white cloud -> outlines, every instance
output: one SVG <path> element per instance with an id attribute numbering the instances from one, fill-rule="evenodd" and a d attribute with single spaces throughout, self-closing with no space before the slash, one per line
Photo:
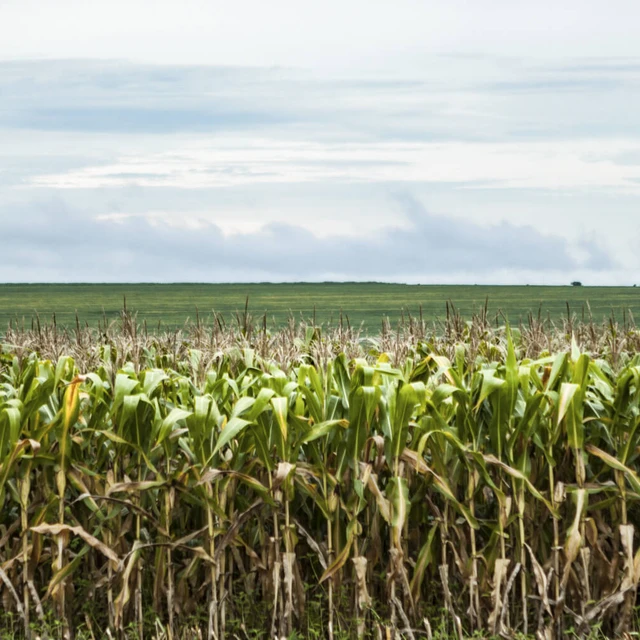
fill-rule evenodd
<path id="1" fill-rule="evenodd" d="M 63 173 L 33 176 L 30 185 L 60 189 L 87 189 L 131 186 L 200 189 L 271 183 L 364 182 L 480 183 L 473 186 L 488 189 L 572 189 L 576 188 L 611 189 L 634 193 L 640 192 L 640 164 L 616 163 L 615 157 L 626 152 L 640 152 L 640 142 L 608 140 L 478 143 L 457 142 L 369 143 L 333 144 L 262 139 L 216 138 L 170 151 L 131 157 L 124 156 L 114 163 L 86 167 Z"/>
<path id="2" fill-rule="evenodd" d="M 570 25 L 572 1 L 558 5 L 490 2 L 467 6 L 426 3 L 325 5 L 311 35 L 314 8 L 303 24 L 299 6 L 283 17 L 278 5 L 258 5 L 242 36 L 218 57 L 215 28 L 199 40 L 208 27 L 208 7 L 190 4 L 172 23 L 170 5 L 158 4 L 155 25 L 141 24 L 143 4 L 133 1 L 126 21 L 115 21 L 126 9 L 119 2 L 92 15 L 118 38 L 118 47 L 95 32 L 86 5 L 57 4 L 61 24 L 56 24 L 45 5 L 40 13 L 25 5 L 6 2 L 0 7 L 0 55 L 26 56 L 38 42 L 45 55 L 139 56 L 155 64 L 89 60 L 0 63 L 0 230 L 13 252 L 0 267 L 0 279 L 74 279 L 57 254 L 69 234 L 87 266 L 77 277 L 101 277 L 95 259 L 111 278 L 222 279 L 358 277 L 413 281 L 564 282 L 570 277 L 595 283 L 631 282 L 639 277 L 637 203 L 640 175 L 640 58 L 604 58 L 624 41 L 635 9 L 618 22 L 595 6 Z M 23 43 L 9 51 L 5 25 L 24 19 L 39 15 Z M 430 211 L 422 222 L 409 218 L 401 193 L 411 193 Z M 308 262 L 303 270 L 277 249 L 287 242 Z M 197 66 L 162 65 L 163 55 L 173 56 L 171 63 L 187 61 L 203 46 Z M 228 41 L 240 14 L 233 5 L 226 14 Z M 282 60 L 311 70 L 272 69 L 264 66 Z M 224 256 L 224 262 L 199 262 L 194 258 L 214 251 Z M 169 263 L 148 240 L 149 233 L 158 246 L 177 254 Z M 205 66 L 210 62 L 250 63 L 252 68 Z M 38 255 L 17 275 L 12 262 Z M 96 237 L 106 243 L 102 255 L 91 250 Z M 484 51 L 476 47 L 490 36 L 496 40 Z M 280 265 L 266 260 L 266 249 L 279 257 Z M 537 250 L 551 265 L 526 255 Z M 331 255 L 326 265 L 315 262 L 316 256 Z M 586 41 L 599 19 L 602 29 Z M 566 35 L 563 53 L 553 49 Z M 68 36 L 84 25 L 80 39 Z M 345 259 L 351 252 L 362 268 Z M 68 25 L 61 5 L 71 11 Z M 442 46 L 447 54 L 429 54 Z M 441 269 L 454 260 L 455 270 Z"/>
<path id="3" fill-rule="evenodd" d="M 597 0 L 541 0 L 535 3 L 525 0 L 485 0 L 476 3 L 465 0 L 299 0 L 236 0 L 232 2 L 221 0 L 113 0 L 109 2 L 88 2 L 81 0 L 59 0 L 47 3 L 40 0 L 4 0 L 0 7 L 0 58 L 39 57 L 126 58 L 162 63 L 300 66 L 339 69 L 420 68 L 428 52 L 468 52 L 536 56 L 628 55 L 637 49 L 637 25 L 640 13 L 637 2 L 624 0 L 608 3 Z"/>
<path id="4" fill-rule="evenodd" d="M 100 214 L 95 217 L 96 222 L 106 222 L 122 226 L 132 219 L 145 220 L 151 227 L 193 231 L 208 231 L 213 227 L 226 238 L 237 236 L 247 236 L 261 233 L 269 223 L 275 223 L 296 226 L 320 239 L 325 239 L 338 236 L 344 238 L 350 237 L 371 238 L 385 230 L 385 224 L 374 220 L 352 220 L 329 215 L 309 216 L 302 219 L 296 216 L 288 215 L 280 210 L 260 210 L 260 219 L 256 219 L 256 211 L 251 209 L 239 210 L 233 209 L 213 212 L 207 211 L 180 213 L 173 211 L 148 211 L 144 213 L 125 213 L 121 212 Z M 397 219 L 393 224 L 398 230 L 411 227 L 405 220 Z"/>
<path id="5" fill-rule="evenodd" d="M 617 269 L 616 263 L 595 244 L 580 243 L 586 260 L 576 260 L 566 239 L 556 234 L 543 234 L 530 225 L 525 227 L 504 223 L 488 226 L 429 213 L 420 201 L 409 194 L 398 194 L 397 203 L 404 216 L 404 225 L 392 224 L 366 234 L 343 234 L 336 230 L 330 235 L 321 238 L 299 224 L 267 223 L 254 230 L 247 229 L 226 234 L 215 224 L 175 225 L 161 216 L 106 215 L 96 219 L 70 207 L 62 200 L 31 202 L 26 206 L 0 210 L 5 250 L 0 257 L 0 281 L 15 278 L 14 264 L 25 265 L 18 281 L 32 281 L 34 273 L 47 273 L 47 280 L 80 281 L 248 281 L 263 280 L 278 281 L 340 279 L 353 280 L 462 281 L 472 272 L 474 281 L 496 281 L 496 273 L 508 280 L 525 278 L 528 273 L 537 273 L 548 279 L 567 278 L 567 274 L 610 271 Z"/>

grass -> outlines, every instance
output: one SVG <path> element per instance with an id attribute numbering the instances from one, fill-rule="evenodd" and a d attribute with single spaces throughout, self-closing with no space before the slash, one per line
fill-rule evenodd
<path id="1" fill-rule="evenodd" d="M 0 285 L 0 327 L 6 327 L 11 319 L 29 324 L 37 311 L 42 319 L 50 320 L 54 312 L 60 325 L 74 325 L 77 311 L 80 322 L 95 328 L 105 315 L 109 321 L 119 316 L 125 295 L 129 309 L 137 311 L 139 320 L 146 320 L 150 327 L 174 328 L 181 325 L 189 318 L 194 319 L 196 307 L 205 319 L 214 310 L 228 318 L 244 307 L 248 295 L 251 312 L 256 316 L 267 314 L 269 322 L 282 326 L 292 312 L 295 317 L 313 318 L 314 314 L 318 323 L 338 323 L 342 311 L 344 320 L 355 326 L 364 323 L 369 332 L 378 332 L 382 316 L 388 316 L 394 325 L 404 311 L 418 316 L 421 308 L 425 321 L 435 320 L 446 316 L 446 301 L 452 301 L 463 316 L 468 317 L 488 301 L 490 318 L 501 310 L 512 324 L 537 312 L 556 321 L 567 316 L 567 304 L 577 316 L 588 315 L 589 307 L 597 323 L 612 313 L 620 320 L 629 311 L 640 318 L 640 290 L 633 287 L 593 287 L 414 285 L 371 283 L 317 283 L 265 284 L 6 284 Z"/>

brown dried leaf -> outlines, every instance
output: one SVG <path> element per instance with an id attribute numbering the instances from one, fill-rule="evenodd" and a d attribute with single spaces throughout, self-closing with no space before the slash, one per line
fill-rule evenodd
<path id="1" fill-rule="evenodd" d="M 327 562 L 325 556 L 320 547 L 316 541 L 306 529 L 302 526 L 298 520 L 294 519 L 293 521 L 301 535 L 305 538 L 311 549 L 315 552 L 324 571 L 328 570 L 327 569 Z"/>
<path id="2" fill-rule="evenodd" d="M 286 600 L 285 605 L 285 620 L 291 621 L 293 609 L 293 591 L 294 567 L 296 560 L 296 553 L 287 552 L 282 554 L 285 595 Z"/>
<path id="3" fill-rule="evenodd" d="M 372 601 L 367 588 L 367 577 L 366 573 L 367 569 L 367 558 L 363 556 L 360 556 L 352 558 L 356 575 L 357 600 L 359 609 L 362 611 L 370 606 Z"/>
<path id="4" fill-rule="evenodd" d="M 498 618 L 502 608 L 502 585 L 506 578 L 508 568 L 510 563 L 510 559 L 504 558 L 500 558 L 495 561 L 492 593 L 491 597 L 492 601 L 492 611 L 488 619 L 488 623 L 491 633 L 495 636 Z"/>
<path id="5" fill-rule="evenodd" d="M 463 640 L 463 634 L 461 621 L 459 616 L 455 612 L 449 584 L 449 572 L 448 574 L 449 567 L 446 565 L 439 565 L 439 571 L 442 584 L 446 607 L 453 619 L 458 640 Z"/>
<path id="6" fill-rule="evenodd" d="M 374 473 L 369 473 L 367 479 L 366 484 L 369 490 L 374 496 L 381 515 L 387 523 L 391 523 L 391 507 L 390 503 L 382 493 L 377 482 L 377 477 Z"/>
<path id="7" fill-rule="evenodd" d="M 108 488 L 106 496 L 108 496 L 114 493 L 124 492 L 125 493 L 138 493 L 142 491 L 148 490 L 161 487 L 165 485 L 166 481 L 144 481 L 142 482 L 127 482 L 114 484 Z"/>
<path id="8" fill-rule="evenodd" d="M 34 533 L 44 534 L 48 534 L 56 536 L 65 535 L 72 533 L 82 538 L 84 542 L 101 553 L 115 564 L 115 569 L 119 570 L 121 561 L 117 554 L 105 544 L 90 534 L 83 528 L 79 526 L 72 527 L 67 525 L 59 524 L 50 525 L 46 524 L 42 524 L 31 528 Z"/>
<path id="9" fill-rule="evenodd" d="M 525 546 L 529 554 L 538 591 L 540 597 L 545 610 L 550 616 L 552 614 L 548 597 L 548 589 L 549 587 L 547 577 L 542 567 L 536 558 L 530 546 L 525 543 Z"/>

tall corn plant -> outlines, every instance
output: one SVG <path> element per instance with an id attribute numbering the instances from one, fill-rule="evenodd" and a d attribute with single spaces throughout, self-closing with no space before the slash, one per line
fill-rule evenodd
<path id="1" fill-rule="evenodd" d="M 240 595 L 250 593 L 255 617 L 260 603 L 269 614 L 258 623 L 280 636 L 306 629 L 319 605 L 326 635 L 414 634 L 441 610 L 456 637 L 475 631 L 511 636 L 524 631 L 545 638 L 563 636 L 570 625 L 580 634 L 597 621 L 611 634 L 634 630 L 633 610 L 640 573 L 640 556 L 635 544 L 640 483 L 637 471 L 640 377 L 637 359 L 628 359 L 618 371 L 604 359 L 594 359 L 574 345 L 567 353 L 530 360 L 515 332 L 498 343 L 461 343 L 443 353 L 434 344 L 393 365 L 385 353 L 351 360 L 343 355 L 319 366 L 304 361 L 284 370 L 247 349 L 222 356 L 203 367 L 202 352 L 154 358 L 154 368 L 115 364 L 118 354 L 105 350 L 95 370 L 79 374 L 73 360 L 5 359 L 0 367 L 0 564 L 4 605 L 20 613 L 24 634 L 53 602 L 68 636 L 83 618 L 82 597 L 96 605 L 96 622 L 123 636 L 131 623 L 139 638 L 151 632 L 144 614 L 152 607 L 167 636 L 178 637 L 181 625 L 203 607 L 205 635 L 221 639 L 238 632 L 238 618 L 250 623 Z"/>

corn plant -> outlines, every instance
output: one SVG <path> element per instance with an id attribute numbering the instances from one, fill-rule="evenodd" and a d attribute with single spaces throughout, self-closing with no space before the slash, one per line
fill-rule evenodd
<path id="1" fill-rule="evenodd" d="M 105 629 L 113 636 L 179 636 L 186 627 L 215 640 L 266 629 L 272 637 L 289 637 L 315 626 L 327 637 L 415 637 L 439 627 L 459 639 L 473 633 L 550 638 L 586 634 L 595 624 L 611 636 L 640 631 L 634 616 L 640 572 L 639 544 L 640 359 L 631 353 L 588 353 L 578 337 L 566 341 L 564 351 L 530 353 L 520 330 L 487 333 L 483 339 L 452 322 L 447 343 L 420 340 L 396 354 L 371 347 L 338 354 L 309 350 L 280 365 L 246 342 L 208 357 L 203 349 L 170 350 L 158 344 L 121 353 L 117 344 L 103 345 L 83 364 L 63 353 L 53 360 L 27 350 L 4 347 L 0 366 L 0 627 L 17 615 L 25 638 L 53 615 L 61 622 L 55 633 L 69 639 L 81 628 Z"/>

